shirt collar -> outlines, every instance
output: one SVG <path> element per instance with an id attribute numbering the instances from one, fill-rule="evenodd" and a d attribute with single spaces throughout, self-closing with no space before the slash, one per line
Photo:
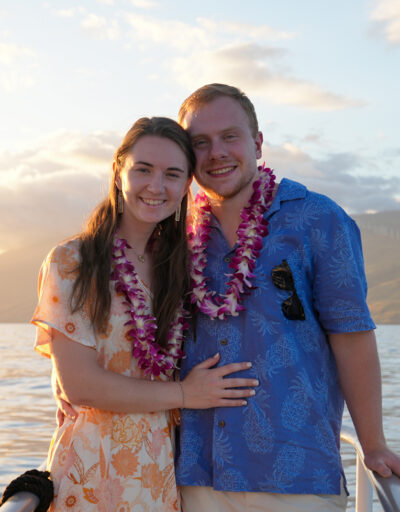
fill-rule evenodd
<path id="1" fill-rule="evenodd" d="M 306 196 L 307 188 L 303 185 L 295 181 L 285 178 L 283 178 L 280 183 L 275 197 L 269 209 L 265 214 L 267 218 L 277 211 L 279 211 L 281 207 L 281 203 L 292 200 L 302 199 Z M 210 222 L 210 227 L 215 228 L 221 230 L 220 224 L 217 218 L 212 214 Z"/>
<path id="2" fill-rule="evenodd" d="M 275 197 L 271 205 L 266 214 L 267 217 L 269 217 L 281 208 L 281 203 L 293 200 L 302 199 L 306 196 L 307 190 L 305 186 L 299 183 L 286 178 L 283 178 L 280 183 Z"/>

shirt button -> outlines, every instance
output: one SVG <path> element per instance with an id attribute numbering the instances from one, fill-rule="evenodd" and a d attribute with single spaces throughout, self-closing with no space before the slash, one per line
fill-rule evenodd
<path id="1" fill-rule="evenodd" d="M 225 422 L 224 420 L 220 420 L 218 424 L 220 428 L 221 426 L 221 428 L 225 427 Z"/>
<path id="2" fill-rule="evenodd" d="M 225 346 L 226 345 L 228 344 L 228 340 L 224 338 L 225 339 L 223 339 L 220 341 L 221 345 Z"/>
<path id="3" fill-rule="evenodd" d="M 231 262 L 231 258 L 228 256 L 224 258 L 224 262 L 229 263 Z"/>

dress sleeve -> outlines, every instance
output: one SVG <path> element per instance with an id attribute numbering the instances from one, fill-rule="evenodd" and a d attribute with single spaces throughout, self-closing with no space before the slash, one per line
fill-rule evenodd
<path id="1" fill-rule="evenodd" d="M 79 262 L 79 244 L 74 240 L 55 247 L 49 254 L 42 264 L 39 274 L 38 285 L 38 293 L 39 299 L 31 321 L 36 327 L 35 350 L 49 358 L 51 354 L 51 343 L 55 330 L 60 332 L 73 341 L 92 348 L 96 348 L 96 337 L 89 318 L 84 309 L 71 314 L 70 300 L 73 285 L 76 274 L 76 269 Z"/>
<path id="2" fill-rule="evenodd" d="M 327 243 L 327 251 L 313 251 L 315 276 L 313 295 L 315 308 L 319 314 L 319 321 L 327 333 L 341 333 L 371 330 L 375 328 L 366 300 L 367 294 L 367 283 L 365 273 L 360 232 L 355 222 L 335 203 L 330 202 L 330 206 L 325 213 L 321 231 Z M 322 239 L 319 235 L 319 244 Z"/>

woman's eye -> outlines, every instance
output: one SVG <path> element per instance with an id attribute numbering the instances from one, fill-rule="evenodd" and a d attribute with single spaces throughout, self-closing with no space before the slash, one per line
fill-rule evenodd
<path id="1" fill-rule="evenodd" d="M 142 173 L 147 173 L 149 170 L 147 168 L 143 167 L 138 167 L 134 170 L 137 172 Z"/>
<path id="2" fill-rule="evenodd" d="M 170 177 L 175 178 L 179 178 L 180 175 L 176 172 L 171 172 L 167 173 L 167 176 Z"/>

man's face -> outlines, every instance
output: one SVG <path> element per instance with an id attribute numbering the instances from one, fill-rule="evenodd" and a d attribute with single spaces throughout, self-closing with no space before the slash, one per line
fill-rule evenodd
<path id="1" fill-rule="evenodd" d="M 195 173 L 195 179 L 211 198 L 226 199 L 242 194 L 247 200 L 252 189 L 251 185 L 257 175 L 257 159 L 261 157 L 262 135 L 260 131 L 255 138 L 251 132 L 248 116 L 240 104 L 235 100 L 226 96 L 221 96 L 211 102 L 199 107 L 196 111 L 187 113 L 183 120 L 183 127 L 189 131 L 192 141 L 197 161 Z"/>

